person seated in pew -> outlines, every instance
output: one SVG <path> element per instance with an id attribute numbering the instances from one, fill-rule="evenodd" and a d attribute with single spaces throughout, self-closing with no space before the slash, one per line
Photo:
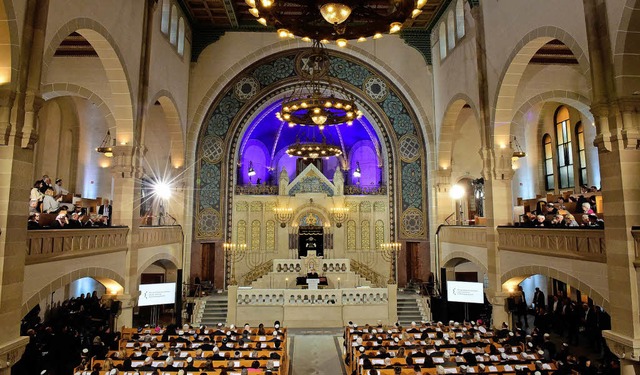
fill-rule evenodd
<path id="1" fill-rule="evenodd" d="M 141 366 L 137 368 L 141 371 L 151 371 L 155 369 L 152 365 L 153 360 L 152 357 L 146 357 L 143 362 L 142 366 Z"/>
<path id="2" fill-rule="evenodd" d="M 197 371 L 196 367 L 194 365 L 194 358 L 190 356 L 189 355 L 186 359 L 186 366 L 184 367 L 185 371 Z"/>
<path id="3" fill-rule="evenodd" d="M 258 327 L 257 335 L 260 336 L 265 336 L 266 334 L 266 333 L 263 322 L 262 324 L 261 322 Z M 276 329 L 277 331 L 277 328 Z"/>

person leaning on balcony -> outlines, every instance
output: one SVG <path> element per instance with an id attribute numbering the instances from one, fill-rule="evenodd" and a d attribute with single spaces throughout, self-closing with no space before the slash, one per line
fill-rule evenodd
<path id="1" fill-rule="evenodd" d="M 565 227 L 563 215 L 559 214 L 555 214 L 557 215 L 554 215 L 552 220 L 551 221 L 551 227 L 558 228 L 560 228 Z"/>
<path id="2" fill-rule="evenodd" d="M 40 214 L 38 213 L 33 213 L 29 215 L 28 222 L 28 229 L 41 229 L 41 225 L 39 223 Z"/>
<path id="3" fill-rule="evenodd" d="M 66 216 L 66 211 L 61 211 L 57 216 L 55 220 L 51 225 L 51 228 L 57 229 L 61 229 L 66 228 L 69 226 L 69 222 Z"/>
<path id="4" fill-rule="evenodd" d="M 536 216 L 536 220 L 534 223 L 534 227 L 545 227 L 549 226 L 549 222 L 546 219 L 544 215 L 538 215 Z"/>

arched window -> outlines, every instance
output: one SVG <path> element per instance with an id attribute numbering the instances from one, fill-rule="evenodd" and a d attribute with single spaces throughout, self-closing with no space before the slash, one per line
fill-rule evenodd
<path id="1" fill-rule="evenodd" d="M 587 184 L 588 184 L 587 175 L 587 168 L 586 155 L 584 133 L 584 127 L 581 122 L 578 122 L 575 129 L 576 133 L 578 151 L 579 161 L 578 159 L 579 175 L 579 182 L 581 186 Z"/>
<path id="2" fill-rule="evenodd" d="M 174 45 L 175 45 L 177 41 L 177 37 L 178 21 L 177 7 L 174 5 L 171 10 L 171 14 L 170 33 L 170 43 Z"/>
<path id="3" fill-rule="evenodd" d="M 559 182 L 559 188 L 562 189 L 574 187 L 573 153 L 572 153 L 570 121 L 569 112 L 566 106 L 562 106 L 557 109 L 555 116 L 555 124 L 557 148 L 557 162 Z"/>
<path id="4" fill-rule="evenodd" d="M 455 34 L 454 12 L 450 11 L 448 14 L 447 19 L 447 27 L 449 46 L 448 44 L 449 50 L 450 50 L 454 48 L 456 43 Z"/>
<path id="5" fill-rule="evenodd" d="M 439 38 L 440 54 L 440 58 L 443 59 L 447 56 L 446 26 L 444 22 L 442 22 L 439 27 Z"/>
<path id="6" fill-rule="evenodd" d="M 169 33 L 170 13 L 171 7 L 170 0 L 163 0 L 162 6 L 161 21 L 161 29 L 162 33 L 167 34 Z"/>
<path id="7" fill-rule="evenodd" d="M 464 1 L 462 0 L 458 0 L 456 4 L 455 14 L 456 18 L 456 31 L 457 37 L 458 39 L 462 38 L 465 34 L 464 15 Z"/>
<path id="8" fill-rule="evenodd" d="M 554 190 L 555 186 L 554 175 L 554 171 L 552 151 L 552 142 L 550 134 L 545 134 L 542 139 L 543 154 L 544 160 L 544 164 L 545 182 L 546 190 Z"/>
<path id="9" fill-rule="evenodd" d="M 182 56 L 184 53 L 185 34 L 185 30 L 184 19 L 180 17 L 178 27 L 178 42 L 177 49 L 178 53 Z"/>

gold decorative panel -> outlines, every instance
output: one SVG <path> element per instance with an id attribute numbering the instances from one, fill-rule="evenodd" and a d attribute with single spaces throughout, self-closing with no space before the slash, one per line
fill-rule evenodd
<path id="1" fill-rule="evenodd" d="M 375 223 L 375 249 L 381 249 L 382 242 L 383 244 L 384 242 L 384 224 L 382 220 L 377 220 Z"/>
<path id="2" fill-rule="evenodd" d="M 255 220 L 252 222 L 251 231 L 251 250 L 260 250 L 260 242 L 261 228 L 261 224 L 259 220 Z"/>
<path id="3" fill-rule="evenodd" d="M 272 220 L 268 220 L 266 223 L 266 250 L 270 251 L 274 251 L 276 247 L 275 242 L 275 222 Z"/>
<path id="4" fill-rule="evenodd" d="M 356 225 L 355 221 L 351 220 L 350 219 L 347 223 L 347 250 L 356 250 Z"/>
<path id="5" fill-rule="evenodd" d="M 372 209 L 371 202 L 369 201 L 365 201 L 360 203 L 360 212 L 371 212 L 371 207 Z"/>
<path id="6" fill-rule="evenodd" d="M 255 201 L 253 202 L 251 202 L 250 208 L 251 212 L 262 212 L 262 208 L 263 206 L 261 202 Z"/>
<path id="7" fill-rule="evenodd" d="M 248 243 L 247 242 L 247 225 L 246 221 L 242 220 L 239 220 L 237 224 L 237 243 L 244 244 Z"/>
<path id="8" fill-rule="evenodd" d="M 358 203 L 356 202 L 348 201 L 350 202 L 346 202 L 346 205 L 349 209 L 350 214 L 353 214 L 357 212 L 358 210 Z"/>
<path id="9" fill-rule="evenodd" d="M 370 222 L 367 220 L 363 220 L 361 223 L 361 249 L 364 250 L 369 250 L 371 246 L 370 239 Z"/>
<path id="10" fill-rule="evenodd" d="M 389 203 L 383 202 L 375 202 L 374 205 L 374 211 L 376 212 L 380 212 L 384 213 L 386 210 L 386 205 Z"/>
<path id="11" fill-rule="evenodd" d="M 248 210 L 248 203 L 245 201 L 241 201 L 236 203 L 236 211 L 239 212 L 247 212 Z"/>

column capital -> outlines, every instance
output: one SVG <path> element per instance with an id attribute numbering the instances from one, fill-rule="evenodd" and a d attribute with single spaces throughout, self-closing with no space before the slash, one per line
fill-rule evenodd
<path id="1" fill-rule="evenodd" d="M 111 168 L 111 173 L 114 178 L 142 178 L 143 174 L 143 170 L 140 164 L 140 160 L 146 152 L 146 148 L 142 146 L 124 145 L 115 145 L 113 148 L 113 164 Z"/>
<path id="2" fill-rule="evenodd" d="M 611 352 L 619 358 L 638 362 L 640 359 L 640 339 L 635 339 L 610 330 L 602 331 L 604 337 Z"/>
<path id="3" fill-rule="evenodd" d="M 511 180 L 515 172 L 513 169 L 512 164 L 513 149 L 508 146 L 504 148 L 489 148 L 485 147 L 480 150 L 480 154 L 483 160 L 483 169 L 482 173 L 485 180 L 491 179 L 496 180 Z"/>
<path id="4" fill-rule="evenodd" d="M 439 168 L 437 171 L 437 184 L 436 184 L 438 193 L 439 192 L 446 193 L 448 192 L 451 185 L 451 176 L 452 172 L 450 168 L 449 169 Z"/>

